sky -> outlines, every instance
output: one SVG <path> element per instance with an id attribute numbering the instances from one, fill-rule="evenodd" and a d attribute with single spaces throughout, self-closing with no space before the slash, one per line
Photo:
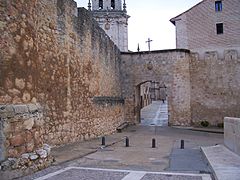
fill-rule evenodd
<path id="1" fill-rule="evenodd" d="M 169 20 L 187 10 L 196 4 L 203 0 L 140 0 L 126 0 L 127 8 L 127 12 L 130 16 L 128 24 L 128 41 L 129 39 L 128 45 L 130 51 L 137 51 L 138 43 L 141 51 L 148 50 L 148 45 L 146 42 L 149 38 L 152 40 L 151 45 L 151 50 L 174 49 L 176 48 L 176 44 L 175 27 Z M 74 0 L 78 3 L 78 7 L 83 7 L 87 8 L 88 0 Z"/>

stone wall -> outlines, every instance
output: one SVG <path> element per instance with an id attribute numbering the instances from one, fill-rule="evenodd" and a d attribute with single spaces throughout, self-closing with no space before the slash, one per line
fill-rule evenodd
<path id="1" fill-rule="evenodd" d="M 240 155 L 240 119 L 238 118 L 225 117 L 224 120 L 224 142 L 227 147 L 231 150 L 239 155 Z"/>
<path id="2" fill-rule="evenodd" d="M 211 125 L 218 125 L 223 123 L 224 117 L 240 117 L 240 96 L 239 92 L 240 88 L 240 58 L 236 50 L 227 50 L 224 54 L 224 58 L 221 58 L 217 52 L 206 52 L 204 59 L 200 58 L 198 54 L 193 54 L 190 66 L 191 84 L 191 112 L 193 124 L 198 124 L 202 121 L 209 121 Z"/>
<path id="3" fill-rule="evenodd" d="M 0 105 L 1 131 L 1 135 L 2 135 L 1 139 L 3 139 L 1 149 L 1 160 L 4 160 L 4 157 L 18 157 L 24 153 L 28 152 L 29 153 L 38 148 L 43 146 L 44 125 L 44 121 L 42 109 L 38 104 L 20 104 L 18 105 Z"/>
<path id="4" fill-rule="evenodd" d="M 190 57 L 190 52 L 187 50 L 179 50 L 167 50 L 146 52 L 132 53 L 122 53 L 121 67 L 123 90 L 123 95 L 125 99 L 125 112 L 126 120 L 136 123 L 140 121 L 140 85 L 146 82 L 157 82 L 166 86 L 167 90 L 169 106 L 170 120 L 169 118 L 170 125 L 190 125 L 191 120 L 190 103 L 190 74 L 189 69 Z"/>
<path id="5" fill-rule="evenodd" d="M 20 104 L 37 103 L 41 105 L 44 113 L 42 119 L 44 122 L 41 128 L 41 142 L 53 145 L 57 145 L 91 138 L 114 132 L 117 126 L 124 121 L 123 101 L 118 101 L 121 99 L 120 70 L 120 53 L 118 49 L 105 33 L 93 19 L 89 12 L 84 9 L 77 9 L 76 1 L 70 0 L 28 0 L 24 1 L 2 0 L 0 2 L 0 78 L 0 104 L 3 105 Z M 108 100 L 98 104 L 94 101 L 95 96 Z M 17 153 L 8 153 L 8 156 L 14 156 L 25 151 L 20 149 Z M 18 136 L 16 132 L 13 136 Z M 1 123 L 4 121 L 1 117 Z M 28 141 L 32 141 L 31 137 Z"/>

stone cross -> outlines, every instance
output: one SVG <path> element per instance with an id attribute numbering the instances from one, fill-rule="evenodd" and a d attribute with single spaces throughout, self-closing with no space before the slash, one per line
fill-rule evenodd
<path id="1" fill-rule="evenodd" d="M 148 48 L 150 52 L 150 44 L 153 40 L 152 41 L 149 37 L 147 42 L 146 40 L 146 43 L 148 43 Z"/>

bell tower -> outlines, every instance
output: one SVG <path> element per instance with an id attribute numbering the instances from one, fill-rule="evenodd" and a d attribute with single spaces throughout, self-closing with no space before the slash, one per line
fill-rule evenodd
<path id="1" fill-rule="evenodd" d="M 122 52 L 127 52 L 128 50 L 128 18 L 131 17 L 127 15 L 126 6 L 125 0 L 123 0 L 123 4 L 121 0 L 92 0 L 92 5 L 90 0 L 89 1 L 88 6 L 88 10 L 92 11 L 93 16 L 100 26 L 108 35 L 111 39 L 118 47 Z"/>

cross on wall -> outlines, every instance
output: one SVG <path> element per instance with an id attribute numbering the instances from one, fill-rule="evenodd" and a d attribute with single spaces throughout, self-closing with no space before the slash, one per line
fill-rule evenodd
<path id="1" fill-rule="evenodd" d="M 150 45 L 153 40 L 152 41 L 149 37 L 147 42 L 146 40 L 146 43 L 148 43 L 148 48 L 150 52 Z"/>

